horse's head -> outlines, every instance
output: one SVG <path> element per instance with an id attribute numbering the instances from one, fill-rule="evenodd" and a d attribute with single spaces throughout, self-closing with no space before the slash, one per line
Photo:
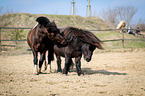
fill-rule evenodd
<path id="1" fill-rule="evenodd" d="M 60 45 L 64 46 L 68 43 L 67 42 L 60 32 L 55 23 L 56 22 L 51 22 L 46 25 L 46 26 L 48 37 L 48 38 L 58 45 Z"/>
<path id="2" fill-rule="evenodd" d="M 58 45 L 60 45 L 64 46 L 68 43 L 67 42 L 63 36 L 61 34 L 54 21 L 52 22 L 50 22 L 48 18 L 44 17 L 39 17 L 35 20 L 40 24 L 42 32 L 45 32 L 48 36 L 49 39 Z"/>
<path id="3" fill-rule="evenodd" d="M 96 48 L 96 46 L 90 44 L 84 43 L 83 42 L 82 49 L 82 54 L 84 55 L 84 59 L 88 62 L 91 60 L 93 53 L 93 52 Z"/>

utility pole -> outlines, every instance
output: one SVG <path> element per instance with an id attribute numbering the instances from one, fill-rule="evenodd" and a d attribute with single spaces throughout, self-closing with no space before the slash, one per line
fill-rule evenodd
<path id="1" fill-rule="evenodd" d="M 74 0 L 71 2 L 70 12 L 70 16 L 72 12 L 73 12 L 73 16 L 75 16 L 75 4 Z M 73 11 L 72 11 L 72 10 L 73 10 Z"/>
<path id="2" fill-rule="evenodd" d="M 88 1 L 87 10 L 88 8 L 87 14 L 88 12 L 87 16 L 90 17 L 91 8 L 90 1 L 90 0 L 88 0 Z"/>

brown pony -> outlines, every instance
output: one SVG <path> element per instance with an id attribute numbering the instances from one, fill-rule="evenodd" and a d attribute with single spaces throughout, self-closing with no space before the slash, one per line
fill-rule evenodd
<path id="1" fill-rule="evenodd" d="M 62 29 L 62 34 L 63 34 L 65 39 L 68 41 L 68 45 L 64 47 L 60 47 L 56 45 L 54 47 L 54 52 L 56 56 L 57 60 L 58 69 L 57 70 L 58 72 L 62 72 L 61 65 L 61 60 L 60 56 L 65 57 L 65 66 L 63 70 L 63 74 L 66 74 L 67 76 L 70 67 L 72 64 L 72 58 L 75 58 L 75 62 L 78 75 L 79 76 L 84 73 L 81 70 L 81 60 L 82 54 L 84 55 L 84 59 L 88 62 L 91 61 L 91 58 L 93 54 L 93 52 L 96 48 L 100 49 L 104 49 L 103 48 L 101 45 L 102 42 L 92 33 L 88 31 L 82 30 L 77 28 L 69 27 L 70 28 Z"/>
<path id="2" fill-rule="evenodd" d="M 32 50 L 32 51 L 34 58 L 34 74 L 39 74 L 41 72 L 41 68 L 44 60 L 45 60 L 45 54 L 47 50 L 49 51 L 48 54 L 48 63 L 49 65 L 54 58 L 53 53 L 53 48 L 54 44 L 62 46 L 66 45 L 67 43 L 63 36 L 61 35 L 59 30 L 56 25 L 55 22 L 50 22 L 48 18 L 44 17 L 38 17 L 36 20 L 38 23 L 30 30 L 28 34 L 27 39 L 28 44 Z M 40 52 L 41 57 L 40 55 L 39 66 L 39 71 L 37 68 L 38 56 L 38 52 Z M 50 69 L 51 71 L 51 66 Z"/>

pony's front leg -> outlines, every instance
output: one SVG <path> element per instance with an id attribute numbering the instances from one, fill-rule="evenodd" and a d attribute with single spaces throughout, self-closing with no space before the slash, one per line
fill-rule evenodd
<path id="1" fill-rule="evenodd" d="M 84 75 L 82 71 L 81 70 L 81 56 L 76 58 L 75 59 L 76 67 L 78 75 L 79 77 L 81 74 Z"/>
<path id="2" fill-rule="evenodd" d="M 57 72 L 62 72 L 61 64 L 61 60 L 60 56 L 56 56 L 57 60 Z"/>
<path id="3" fill-rule="evenodd" d="M 70 63 L 70 68 L 69 72 L 73 71 L 74 65 L 73 61 L 72 60 L 71 58 Z"/>
<path id="4" fill-rule="evenodd" d="M 70 67 L 71 64 L 70 64 L 70 60 L 71 58 L 65 57 L 65 66 L 63 70 L 63 74 L 66 74 L 67 75 L 70 68 Z M 70 65 L 69 64 L 70 64 Z"/>
<path id="5" fill-rule="evenodd" d="M 37 64 L 38 60 L 37 55 L 38 57 L 38 53 L 33 50 L 32 49 L 34 60 L 33 59 L 34 65 L 34 69 L 33 73 L 34 75 L 38 75 L 38 69 Z"/>
<path id="6" fill-rule="evenodd" d="M 40 57 L 39 64 L 39 69 L 38 74 L 41 73 L 41 68 L 43 63 L 45 59 L 45 53 L 47 51 L 42 52 Z"/>

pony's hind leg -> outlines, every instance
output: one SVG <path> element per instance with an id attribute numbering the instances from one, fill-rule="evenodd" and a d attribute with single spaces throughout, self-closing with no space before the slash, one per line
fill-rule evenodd
<path id="1" fill-rule="evenodd" d="M 67 75 L 70 68 L 70 64 L 69 66 L 70 62 L 70 59 L 72 58 L 65 57 L 65 66 L 63 70 L 63 74 L 66 74 Z"/>
<path id="2" fill-rule="evenodd" d="M 33 50 L 32 49 L 34 60 L 33 59 L 34 65 L 34 69 L 33 73 L 34 75 L 38 75 L 38 69 L 37 64 L 38 60 L 37 55 L 38 57 L 38 53 Z"/>
<path id="3" fill-rule="evenodd" d="M 39 64 L 39 69 L 38 74 L 41 73 L 41 68 L 43 63 L 45 59 L 45 53 L 47 51 L 42 52 L 40 57 Z"/>

